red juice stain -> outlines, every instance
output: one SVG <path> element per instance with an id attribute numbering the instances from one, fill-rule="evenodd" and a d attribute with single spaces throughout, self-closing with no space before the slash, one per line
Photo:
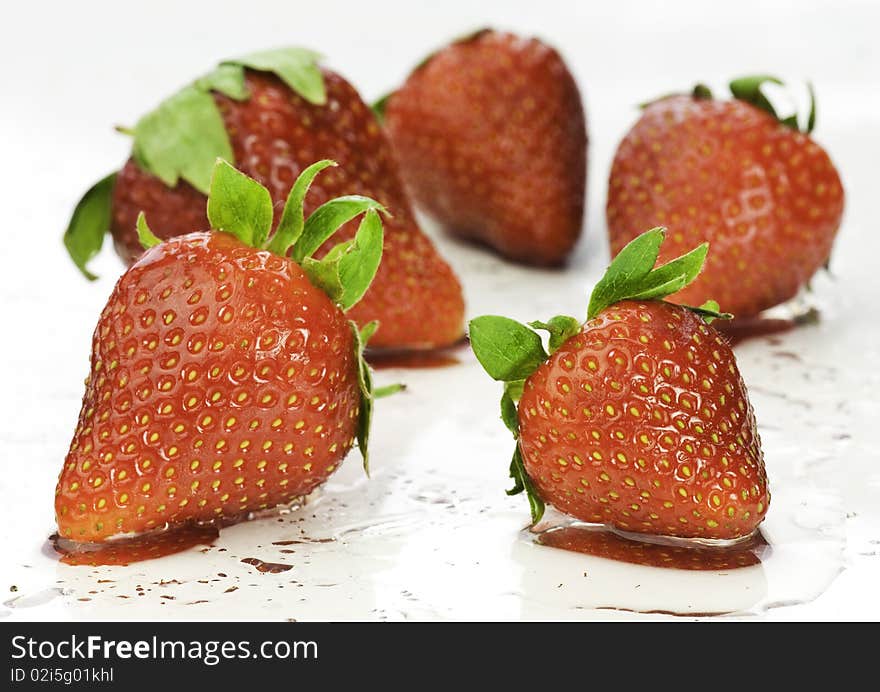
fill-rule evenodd
<path id="1" fill-rule="evenodd" d="M 279 546 L 284 546 L 315 543 L 321 544 L 324 543 L 330 543 L 335 542 L 336 538 L 302 538 L 304 539 L 285 540 L 272 542 L 272 545 Z"/>
<path id="2" fill-rule="evenodd" d="M 185 525 L 129 538 L 122 538 L 100 543 L 81 543 L 65 539 L 54 533 L 49 539 L 55 551 L 61 555 L 61 562 L 70 565 L 106 566 L 124 566 L 133 563 L 162 557 L 180 552 L 198 545 L 210 545 L 218 538 L 219 530 L 216 526 Z"/>
<path id="3" fill-rule="evenodd" d="M 789 318 L 779 318 L 759 317 L 728 320 L 715 320 L 712 325 L 726 336 L 732 347 L 749 339 L 768 336 L 773 336 L 791 331 L 800 326 L 818 323 L 820 318 L 818 310 L 811 308 L 802 314 Z"/>
<path id="4" fill-rule="evenodd" d="M 243 558 L 240 562 L 254 566 L 260 573 L 270 573 L 274 574 L 284 572 L 291 569 L 292 565 L 281 563 L 266 562 L 256 558 Z"/>
<path id="5" fill-rule="evenodd" d="M 395 368 L 405 368 L 409 369 L 422 368 L 438 368 L 454 366 L 461 362 L 456 354 L 467 346 L 466 340 L 462 340 L 452 346 L 440 349 L 425 350 L 421 351 L 375 350 L 367 349 L 366 358 L 370 365 L 377 370 Z"/>
<path id="6" fill-rule="evenodd" d="M 797 326 L 794 320 L 777 318 L 757 318 L 743 321 L 734 320 L 726 324 L 719 324 L 720 320 L 714 324 L 727 338 L 731 346 L 735 346 L 749 339 L 780 334 L 793 330 Z"/>
<path id="7" fill-rule="evenodd" d="M 571 526 L 547 530 L 536 537 L 536 542 L 541 545 L 623 562 L 645 566 L 700 571 L 723 571 L 756 565 L 761 563 L 760 555 L 767 547 L 767 543 L 759 533 L 747 540 L 728 547 L 713 547 L 697 545 L 674 545 L 644 542 L 628 539 L 601 527 L 577 527 Z"/>

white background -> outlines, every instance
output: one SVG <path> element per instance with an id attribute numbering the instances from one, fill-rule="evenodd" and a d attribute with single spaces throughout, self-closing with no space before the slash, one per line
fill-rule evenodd
<path id="1" fill-rule="evenodd" d="M 696 612 L 712 603 L 745 617 L 879 619 L 880 527 L 877 424 L 880 420 L 877 310 L 878 199 L 876 166 L 880 156 L 880 6 L 875 2 L 458 2 L 152 2 L 18 3 L 5 7 L 0 25 L 0 57 L 4 66 L 0 104 L 0 209 L 2 213 L 0 453 L 0 617 L 20 618 L 516 618 L 646 617 L 596 606 Z M 518 533 L 527 519 L 524 500 L 503 496 L 511 443 L 496 419 L 497 391 L 464 351 L 455 369 L 379 373 L 380 382 L 406 378 L 411 391 L 379 405 L 374 441 L 374 478 L 366 483 L 352 458 L 313 506 L 280 522 L 255 522 L 225 531 L 217 548 L 115 570 L 63 567 L 42 551 L 53 525 L 52 492 L 78 412 L 91 331 L 121 266 L 108 245 L 94 266 L 103 279 L 88 285 L 66 259 L 60 238 L 75 201 L 92 182 L 122 164 L 130 143 L 111 126 L 131 123 L 163 97 L 226 57 L 275 45 L 300 44 L 317 49 L 370 100 L 396 85 L 423 55 L 453 37 L 485 24 L 540 36 L 560 48 L 583 90 L 590 130 L 589 210 L 585 235 L 567 272 L 543 272 L 510 266 L 485 253 L 434 234 L 464 281 L 470 316 L 492 311 L 530 319 L 584 311 L 588 289 L 607 262 L 603 209 L 608 168 L 615 145 L 637 115 L 634 103 L 702 81 L 721 87 L 730 76 L 769 71 L 797 84 L 812 78 L 820 98 L 817 136 L 839 166 L 848 196 L 846 215 L 834 256 L 835 281 L 819 278 L 812 301 L 824 312 L 821 326 L 741 346 L 737 352 L 757 410 L 775 498 L 765 528 L 776 550 L 763 566 L 733 577 L 617 572 L 618 567 L 533 546 Z M 258 574 L 233 558 L 255 556 L 294 563 L 283 576 Z M 303 535 L 335 542 L 297 545 L 297 553 L 280 556 L 270 542 Z M 152 589 L 142 598 L 119 599 L 140 583 Z M 197 579 L 219 571 L 229 576 L 200 586 Z M 184 583 L 170 587 L 155 584 L 173 577 Z"/>

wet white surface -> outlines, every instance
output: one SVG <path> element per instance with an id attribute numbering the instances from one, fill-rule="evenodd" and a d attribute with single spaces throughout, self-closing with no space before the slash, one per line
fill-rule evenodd
<path id="1" fill-rule="evenodd" d="M 875 317 L 880 288 L 875 258 L 880 248 L 875 166 L 880 154 L 880 59 L 869 29 L 880 17 L 871 3 L 800 3 L 797 26 L 789 26 L 786 6 L 763 10 L 768 30 L 754 32 L 749 55 L 741 53 L 748 7 L 696 21 L 697 4 L 683 4 L 655 16 L 624 2 L 594 13 L 565 4 L 489 6 L 481 13 L 466 3 L 377 3 L 340 26 L 338 3 L 323 3 L 304 24 L 262 23 L 217 10 L 204 17 L 187 8 L 172 27 L 161 23 L 162 2 L 134 35 L 122 29 L 124 18 L 99 20 L 76 40 L 64 33 L 40 37 L 45 52 L 33 57 L 35 71 L 9 76 L 19 107 L 0 111 L 5 166 L 0 172 L 4 217 L 0 360 L 5 384 L 0 400 L 0 619 L 590 619 L 670 617 L 629 611 L 730 612 L 724 617 L 778 619 L 880 619 L 876 585 L 880 579 L 880 454 L 876 445 L 880 406 L 880 327 Z M 525 499 L 505 497 L 511 440 L 497 418 L 498 389 L 463 348 L 454 367 L 420 370 L 381 370 L 378 382 L 406 381 L 408 391 L 378 403 L 373 439 L 373 478 L 366 480 L 354 455 L 306 507 L 288 514 L 224 529 L 215 546 L 118 569 L 61 566 L 44 545 L 53 528 L 52 493 L 78 412 L 92 327 L 121 267 L 108 247 L 95 266 L 103 278 L 93 285 L 82 281 L 65 257 L 59 238 L 72 205 L 86 186 L 122 161 L 127 145 L 110 131 L 220 56 L 283 42 L 316 45 L 370 97 L 391 85 L 430 46 L 494 16 L 499 24 L 549 36 L 566 54 L 585 91 L 592 139 L 588 231 L 566 271 L 526 270 L 440 236 L 438 242 L 465 282 L 469 314 L 501 313 L 525 320 L 585 312 L 587 292 L 607 262 L 602 209 L 608 165 L 616 142 L 636 116 L 631 104 L 673 87 L 771 68 L 792 79 L 812 76 L 820 98 L 818 136 L 841 170 L 849 201 L 832 266 L 835 279 L 819 277 L 808 300 L 822 311 L 820 324 L 744 343 L 735 349 L 757 413 L 773 496 L 763 532 L 771 546 L 761 565 L 722 572 L 690 572 L 639 567 L 538 546 L 522 530 L 528 520 Z M 19 7 L 17 20 L 0 27 L 0 53 L 22 45 L 36 20 Z M 262 573 L 240 560 L 251 557 L 292 566 L 278 574 Z M 392 18 L 416 27 L 409 34 L 383 28 Z M 163 50 L 149 51 L 161 31 Z"/>

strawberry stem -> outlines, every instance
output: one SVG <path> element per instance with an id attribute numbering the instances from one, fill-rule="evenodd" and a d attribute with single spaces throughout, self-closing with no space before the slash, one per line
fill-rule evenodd
<path id="1" fill-rule="evenodd" d="M 692 93 L 692 97 L 696 99 L 703 99 L 710 100 L 714 98 L 713 94 L 711 90 L 706 84 L 699 83 L 694 86 Z"/>

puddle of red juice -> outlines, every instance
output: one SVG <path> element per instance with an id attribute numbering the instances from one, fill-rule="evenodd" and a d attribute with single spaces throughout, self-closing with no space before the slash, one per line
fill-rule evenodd
<path id="1" fill-rule="evenodd" d="M 61 555 L 60 561 L 69 565 L 107 566 L 124 566 L 136 562 L 158 558 L 177 553 L 199 545 L 211 545 L 219 535 L 219 527 L 213 526 L 186 525 L 158 532 L 127 538 L 122 538 L 102 543 L 80 543 L 63 538 L 56 534 L 49 536 L 53 549 Z"/>
<path id="2" fill-rule="evenodd" d="M 71 565 L 110 566 L 122 566 L 137 562 L 171 555 L 199 545 L 210 546 L 219 537 L 219 529 L 242 522 L 282 515 L 295 508 L 301 507 L 305 502 L 305 498 L 296 498 L 287 504 L 261 511 L 227 516 L 221 520 L 210 523 L 173 525 L 167 528 L 136 536 L 119 538 L 100 543 L 83 543 L 64 538 L 55 533 L 49 537 L 49 543 L 45 548 L 49 551 L 49 546 L 62 556 L 61 562 Z"/>
<path id="3" fill-rule="evenodd" d="M 409 369 L 422 368 L 438 368 L 454 366 L 461 362 L 456 353 L 466 347 L 467 343 L 464 339 L 446 348 L 439 349 L 408 351 L 378 349 L 376 350 L 367 349 L 366 358 L 370 365 L 377 370 L 395 368 L 405 368 Z"/>
<path id="4" fill-rule="evenodd" d="M 735 346 L 749 339 L 765 336 L 769 336 L 792 331 L 797 325 L 794 320 L 778 318 L 756 318 L 742 321 L 734 320 L 721 325 L 719 320 L 714 324 L 727 338 L 731 346 Z"/>
<path id="5" fill-rule="evenodd" d="M 717 320 L 713 322 L 714 326 L 725 335 L 732 346 L 737 345 L 749 339 L 767 336 L 771 336 L 789 332 L 802 325 L 816 324 L 820 318 L 818 310 L 812 308 L 791 318 L 758 317 L 727 320 Z"/>
<path id="6" fill-rule="evenodd" d="M 645 566 L 700 571 L 724 571 L 761 564 L 761 554 L 769 547 L 760 533 L 744 541 L 728 547 L 718 547 L 662 544 L 637 541 L 626 538 L 601 527 L 568 526 L 547 530 L 536 536 L 535 541 L 541 545 L 623 562 Z"/>

